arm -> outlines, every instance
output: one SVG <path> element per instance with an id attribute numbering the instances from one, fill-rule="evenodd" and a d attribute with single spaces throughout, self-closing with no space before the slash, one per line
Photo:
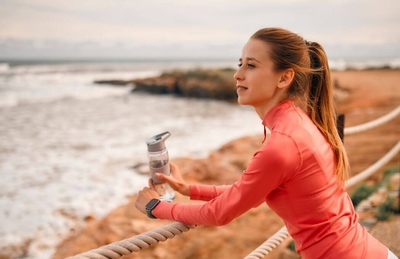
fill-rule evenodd
<path id="1" fill-rule="evenodd" d="M 210 185 L 203 185 L 193 184 L 195 185 L 190 185 L 190 199 L 193 200 L 199 200 L 208 201 L 220 195 L 230 188 L 232 186 L 230 185 L 222 185 L 218 186 Z"/>
<path id="2" fill-rule="evenodd" d="M 301 157 L 297 149 L 297 147 L 289 137 L 279 138 L 277 142 L 271 138 L 268 144 L 256 153 L 250 162 L 248 168 L 237 182 L 218 196 L 206 203 L 198 204 L 173 203 L 161 202 L 152 212 L 157 218 L 174 220 L 189 224 L 212 225 L 216 226 L 221 225 L 225 225 L 251 208 L 258 206 L 261 202 L 265 200 L 269 193 L 280 186 L 281 184 L 295 173 L 301 162 Z"/>

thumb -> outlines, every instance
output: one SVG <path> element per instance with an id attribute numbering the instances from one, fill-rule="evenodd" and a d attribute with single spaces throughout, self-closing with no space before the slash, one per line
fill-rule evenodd
<path id="1" fill-rule="evenodd" d="M 171 183 L 172 185 L 174 181 L 172 177 L 170 176 L 172 175 L 168 176 L 160 173 L 156 173 L 155 175 L 157 179 L 162 180 L 160 181 L 166 182 L 171 185 Z"/>

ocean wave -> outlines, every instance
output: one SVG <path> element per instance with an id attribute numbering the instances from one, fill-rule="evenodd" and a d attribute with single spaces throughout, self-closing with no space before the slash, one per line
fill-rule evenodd
<path id="1" fill-rule="evenodd" d="M 27 93 L 23 95 L 21 94 L 9 94 L 8 96 L 0 95 L 0 108 L 11 107 L 15 107 L 21 105 L 47 103 L 72 99 L 81 100 L 87 100 L 98 99 L 107 97 L 112 96 L 121 96 L 126 95 L 130 93 L 132 87 L 126 86 L 128 87 L 121 87 L 117 88 L 113 87 L 100 87 L 97 89 L 91 89 L 91 91 L 81 91 L 65 93 L 47 94 L 43 93 L 31 94 Z"/>
<path id="2" fill-rule="evenodd" d="M 0 107 L 13 107 L 18 105 L 18 99 L 16 98 L 1 96 L 0 97 Z"/>
<path id="3" fill-rule="evenodd" d="M 8 68 L 6 72 L 11 75 L 32 74 L 53 74 L 57 73 L 80 74 L 103 73 L 126 72 L 153 71 L 180 69 L 187 69 L 201 67 L 206 68 L 219 67 L 233 67 L 236 63 L 233 61 L 222 62 L 210 61 L 155 61 L 109 62 L 76 62 L 58 61 L 60 62 L 40 61 L 35 62 L 31 61 L 12 62 L 8 63 Z"/>
<path id="4" fill-rule="evenodd" d="M 7 65 L 3 70 L 3 72 L 6 72 L 11 75 L 36 74 L 56 74 L 60 73 L 67 74 L 82 74 L 101 73 L 124 72 L 133 72 L 145 70 L 149 70 L 138 64 L 95 64 L 75 63 L 70 64 L 38 64 L 32 65 L 24 64 L 12 66 Z M 1 66 L 0 67 L 0 71 L 2 71 Z"/>
<path id="5" fill-rule="evenodd" d="M 25 104 L 40 103 L 46 103 L 66 99 L 77 99 L 81 100 L 96 99 L 111 96 L 119 96 L 127 94 L 132 90 L 132 86 L 120 87 L 116 87 L 104 85 L 101 86 L 93 84 L 95 80 L 102 80 L 112 78 L 128 80 L 147 77 L 156 76 L 160 75 L 162 71 L 156 70 L 144 70 L 140 71 L 125 71 L 101 72 L 97 71 L 93 72 L 71 73 L 67 72 L 49 73 L 42 73 L 0 74 L 0 107 L 12 107 Z"/>
<path id="6" fill-rule="evenodd" d="M 8 63 L 0 63 L 0 73 L 3 73 L 9 71 L 9 67 L 10 68 Z"/>

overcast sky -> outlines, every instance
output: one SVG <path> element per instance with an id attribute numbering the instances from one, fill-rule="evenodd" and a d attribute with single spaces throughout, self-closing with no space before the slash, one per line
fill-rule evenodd
<path id="1" fill-rule="evenodd" d="M 324 45 L 330 57 L 380 58 L 400 57 L 400 0 L 246 0 L 240 1 L 216 0 L 93 0 L 0 0 L 0 59 L 19 58 L 230 58 L 239 56 L 243 45 L 256 30 L 265 27 L 283 27 L 299 34 L 308 40 L 320 42 Z"/>

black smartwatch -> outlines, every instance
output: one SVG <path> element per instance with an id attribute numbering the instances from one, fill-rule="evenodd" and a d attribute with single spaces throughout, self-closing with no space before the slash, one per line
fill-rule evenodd
<path id="1" fill-rule="evenodd" d="M 150 200 L 146 205 L 146 209 L 147 215 L 149 218 L 156 219 L 156 217 L 152 214 L 152 210 L 161 202 L 159 201 L 161 200 L 153 198 L 155 199 Z"/>

